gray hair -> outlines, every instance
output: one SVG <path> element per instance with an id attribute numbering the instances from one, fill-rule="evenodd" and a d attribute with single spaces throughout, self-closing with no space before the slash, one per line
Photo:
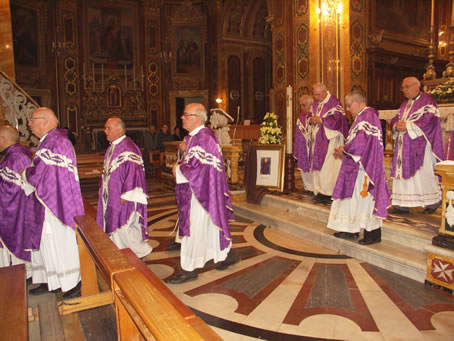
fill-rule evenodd
<path id="1" fill-rule="evenodd" d="M 194 110 L 194 114 L 198 115 L 201 119 L 204 124 L 208 119 L 208 115 L 207 111 L 203 105 L 199 105 L 201 106 L 197 106 Z"/>
<path id="2" fill-rule="evenodd" d="M 300 96 L 300 100 L 301 99 L 307 104 L 312 105 L 314 101 L 313 97 L 309 95 L 305 95 L 307 94 Z"/>
<path id="3" fill-rule="evenodd" d="M 359 90 L 354 90 L 345 96 L 345 98 L 349 98 L 352 102 L 356 101 L 361 103 L 366 104 L 367 102 L 365 97 L 362 92 L 358 91 Z"/>
<path id="4" fill-rule="evenodd" d="M 316 83 L 312 86 L 312 90 L 315 90 L 313 89 L 318 88 L 320 91 L 327 92 L 328 90 L 325 84 L 321 83 Z"/>
<path id="5" fill-rule="evenodd" d="M 121 118 L 117 117 L 113 116 L 115 117 L 112 117 L 110 118 L 118 121 L 116 125 L 118 127 L 122 129 L 123 133 L 127 132 L 126 131 L 126 126 L 124 122 Z"/>

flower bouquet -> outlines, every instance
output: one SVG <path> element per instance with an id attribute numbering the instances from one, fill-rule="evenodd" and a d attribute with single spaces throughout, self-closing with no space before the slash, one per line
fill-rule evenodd
<path id="1" fill-rule="evenodd" d="M 282 140 L 282 130 L 277 121 L 278 116 L 273 113 L 266 113 L 264 120 L 261 124 L 260 130 L 261 134 L 260 138 L 258 139 L 258 143 L 263 144 L 281 144 Z"/>

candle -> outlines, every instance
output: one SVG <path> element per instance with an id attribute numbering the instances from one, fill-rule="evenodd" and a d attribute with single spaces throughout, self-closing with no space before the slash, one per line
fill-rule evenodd
<path id="1" fill-rule="evenodd" d="M 237 109 L 237 120 L 236 124 L 238 125 L 240 114 L 240 106 L 238 106 Z"/>
<path id="2" fill-rule="evenodd" d="M 103 68 L 103 64 L 101 64 L 101 77 L 102 75 L 101 80 L 101 89 L 103 92 L 104 86 L 104 77 Z"/>
<path id="3" fill-rule="evenodd" d="M 93 62 L 92 67 L 93 83 L 93 92 L 95 89 L 95 67 Z"/>
<path id="4" fill-rule="evenodd" d="M 293 106 L 292 101 L 292 87 L 289 85 L 287 88 L 287 118 L 287 146 L 286 151 L 287 149 L 287 154 L 292 154 L 292 143 L 293 143 L 292 139 L 292 135 L 293 123 L 292 124 L 293 118 L 293 114 L 292 110 Z"/>
<path id="5" fill-rule="evenodd" d="M 133 90 L 136 90 L 135 73 L 135 64 L 133 64 Z"/>
<path id="6" fill-rule="evenodd" d="M 431 3 L 431 28 L 435 27 L 434 26 L 434 4 L 435 0 L 432 0 Z"/>
<path id="7" fill-rule="evenodd" d="M 127 90 L 127 77 L 126 64 L 124 64 L 124 70 L 125 86 L 125 93 Z"/>
<path id="8" fill-rule="evenodd" d="M 452 2 L 452 8 L 451 21 L 451 25 L 453 24 L 454 20 L 454 0 Z"/>

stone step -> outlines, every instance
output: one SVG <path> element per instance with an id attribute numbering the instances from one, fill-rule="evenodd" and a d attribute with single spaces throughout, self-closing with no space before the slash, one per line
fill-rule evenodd
<path id="1" fill-rule="evenodd" d="M 431 240 L 437 233 L 439 228 L 439 224 L 436 217 L 430 217 L 431 219 L 416 212 L 409 217 L 394 215 L 388 215 L 388 219 L 383 222 L 382 233 L 382 240 L 386 240 L 410 248 L 416 249 L 420 251 L 424 251 L 426 245 L 431 244 Z M 266 195 L 261 202 L 262 205 L 278 208 L 285 212 L 289 212 L 304 217 L 311 217 L 317 220 L 326 226 L 329 215 L 330 205 L 316 204 L 299 200 L 295 200 L 285 196 Z"/>
<path id="2" fill-rule="evenodd" d="M 251 204 L 244 201 L 234 201 L 234 208 L 235 214 L 254 221 L 280 230 L 295 236 L 321 245 L 327 248 L 397 273 L 420 282 L 424 282 L 426 275 L 426 264 L 427 260 L 426 251 L 406 246 L 384 238 L 381 243 L 368 246 L 361 245 L 355 240 L 351 241 L 337 238 L 332 235 L 333 231 L 326 227 L 326 222 L 329 211 L 319 205 L 309 204 L 316 207 L 311 208 L 306 205 L 297 205 L 293 201 L 285 203 L 287 198 L 268 195 L 264 197 L 261 204 Z"/>

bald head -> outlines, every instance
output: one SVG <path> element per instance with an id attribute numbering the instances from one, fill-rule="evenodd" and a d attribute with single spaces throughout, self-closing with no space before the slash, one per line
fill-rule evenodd
<path id="1" fill-rule="evenodd" d="M 123 120 L 118 117 L 112 117 L 107 120 L 105 124 L 105 129 L 104 131 L 106 135 L 107 141 L 112 142 L 124 135 L 126 130 Z"/>
<path id="2" fill-rule="evenodd" d="M 311 96 L 307 95 L 302 95 L 299 99 L 299 103 L 300 109 L 302 113 L 306 114 L 310 113 L 312 104 L 313 104 L 313 99 Z"/>
<path id="3" fill-rule="evenodd" d="M 207 112 L 205 108 L 202 104 L 198 103 L 191 103 L 185 107 L 183 115 L 181 116 L 183 128 L 190 132 L 202 125 L 206 122 L 208 117 Z"/>
<path id="4" fill-rule="evenodd" d="M 45 135 L 50 131 L 58 127 L 58 120 L 53 110 L 43 107 L 37 109 L 33 112 L 32 117 L 29 121 L 28 124 L 33 134 L 39 138 L 43 137 Z"/>
<path id="5" fill-rule="evenodd" d="M 323 101 L 327 96 L 328 91 L 326 86 L 322 83 L 315 83 L 312 87 L 312 94 L 315 100 L 319 102 Z"/>
<path id="6" fill-rule="evenodd" d="M 402 86 L 401 88 L 403 92 L 405 98 L 410 99 L 417 97 L 420 91 L 421 84 L 419 80 L 415 77 L 406 77 L 402 82 Z"/>
<path id="7" fill-rule="evenodd" d="M 8 125 L 4 125 L 6 126 L 0 126 L 0 151 L 4 150 L 10 146 L 19 142 L 19 135 L 18 131 L 14 128 Z"/>

